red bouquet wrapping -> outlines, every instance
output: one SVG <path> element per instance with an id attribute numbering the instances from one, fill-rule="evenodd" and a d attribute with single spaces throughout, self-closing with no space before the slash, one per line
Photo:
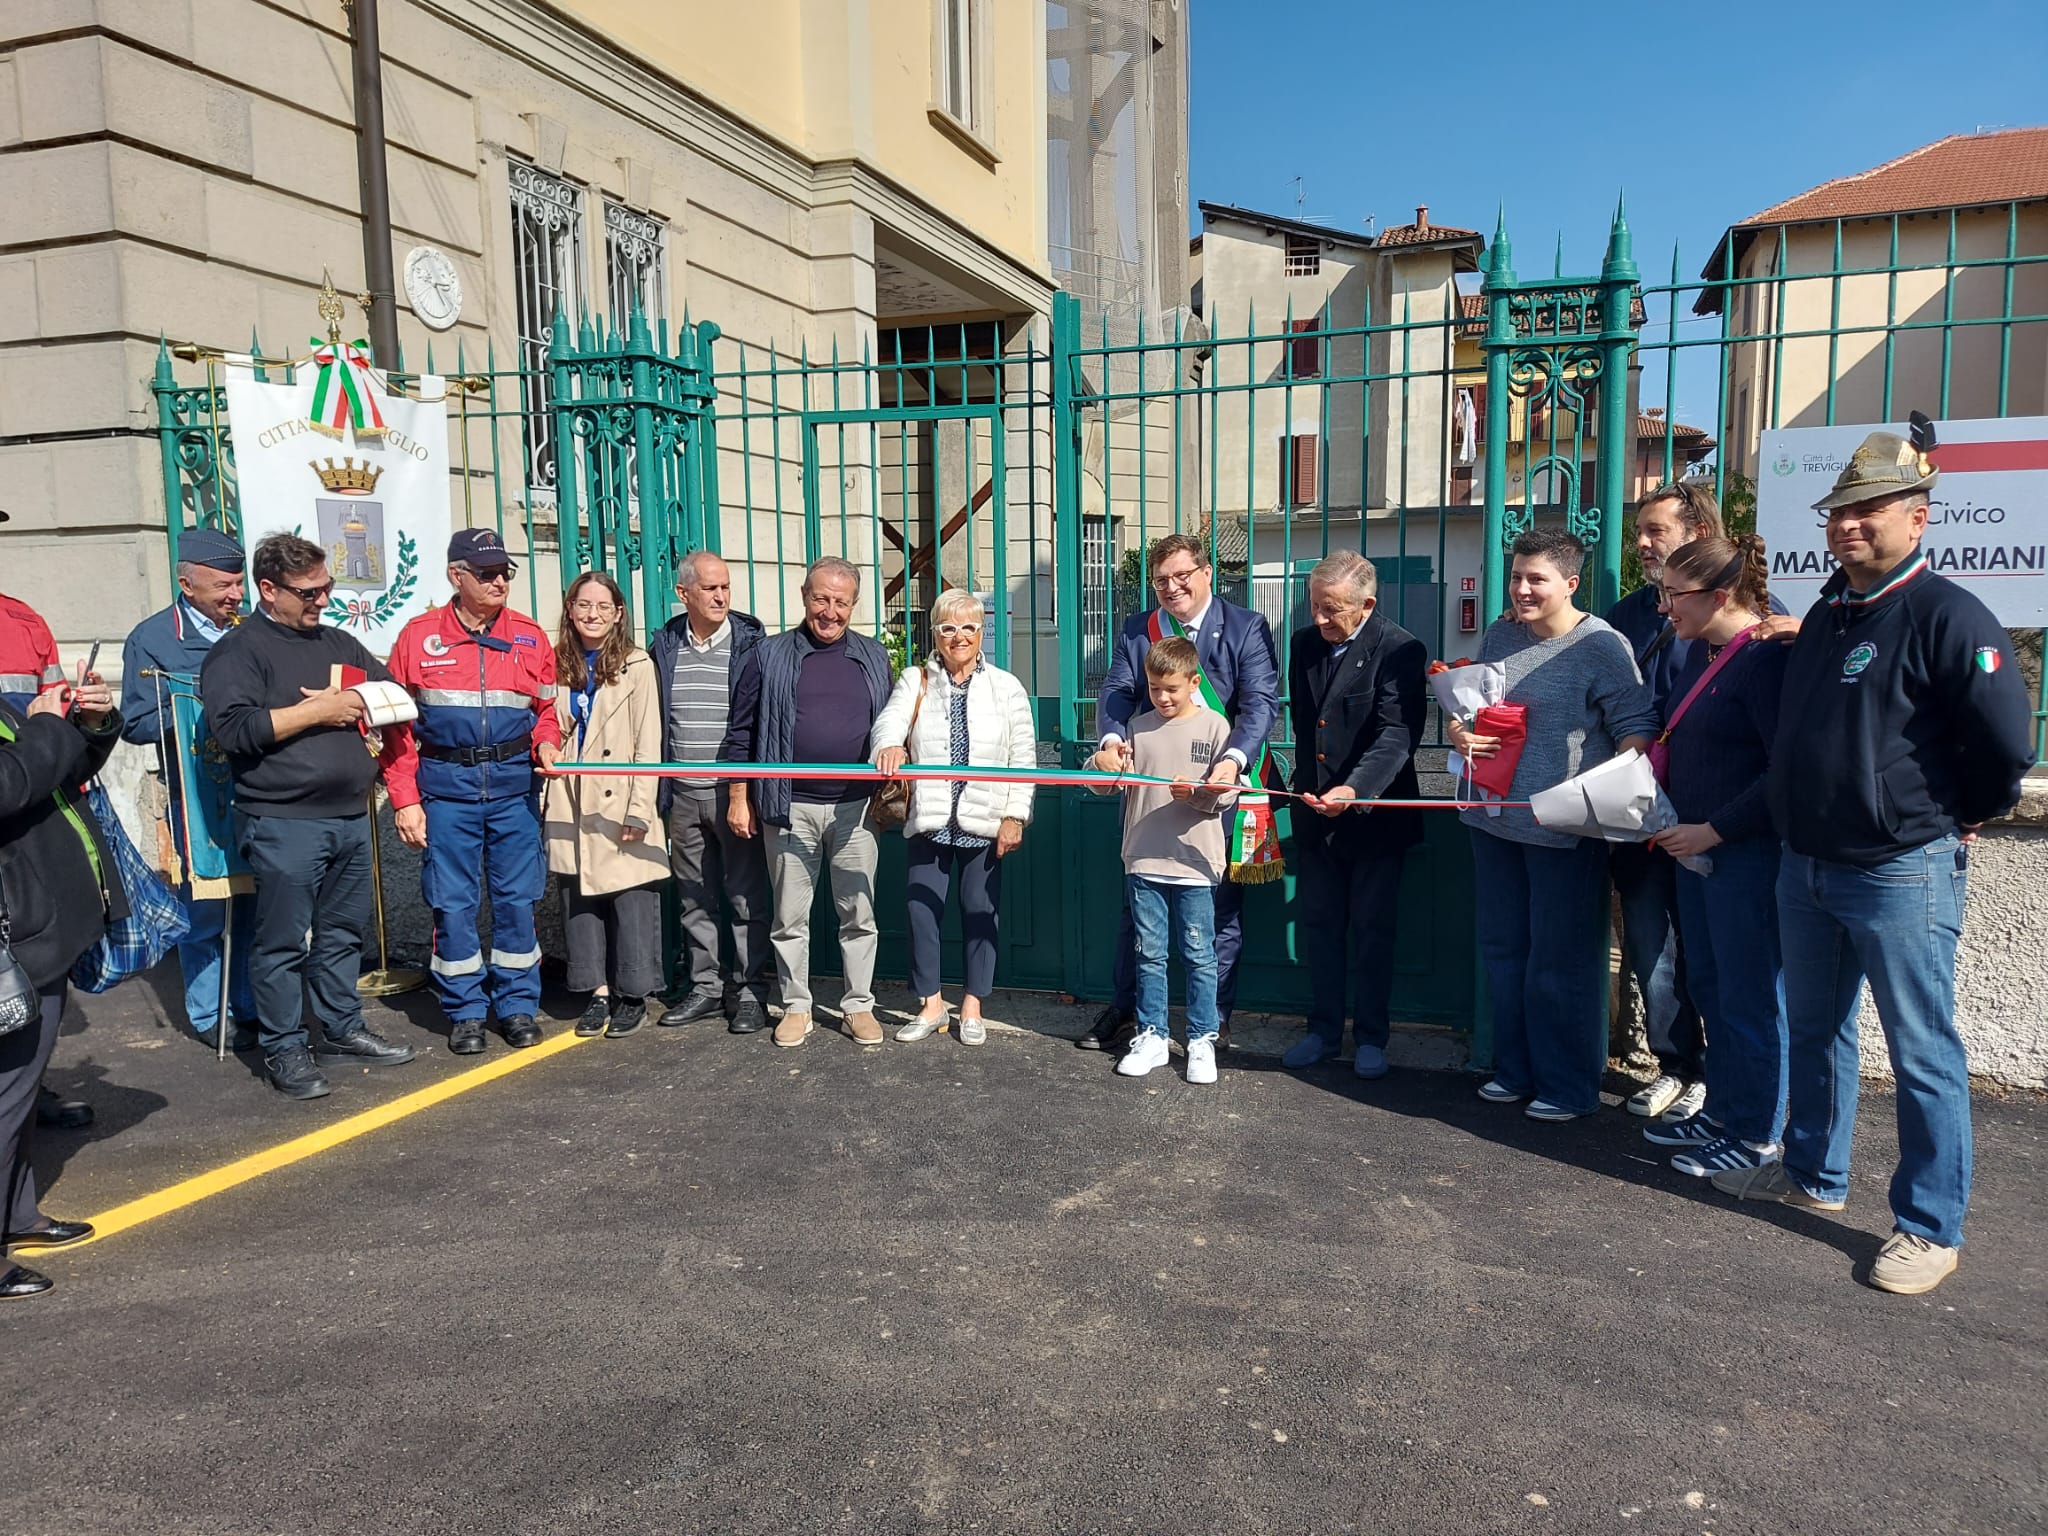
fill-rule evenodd
<path id="1" fill-rule="evenodd" d="M 1495 703 L 1482 706 L 1477 712 L 1470 728 L 1473 734 L 1499 739 L 1499 750 L 1491 756 L 1467 760 L 1467 775 L 1474 786 L 1502 798 L 1508 798 L 1527 733 L 1527 709 L 1523 704 Z"/>

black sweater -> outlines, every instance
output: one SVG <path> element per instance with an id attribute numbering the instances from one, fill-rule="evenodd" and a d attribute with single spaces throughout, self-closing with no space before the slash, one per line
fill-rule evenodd
<path id="1" fill-rule="evenodd" d="M 2034 762 L 2032 710 L 2006 632 L 1977 597 L 1932 571 L 1917 551 L 1866 594 L 1852 594 L 1839 570 L 1805 619 L 1788 659 L 1769 777 L 1769 801 L 1774 823 L 1795 853 L 1870 869 L 1953 832 L 2004 814 L 2017 802 L 2021 777 Z"/>
<path id="2" fill-rule="evenodd" d="M 333 665 L 358 668 L 375 680 L 389 679 L 387 669 L 345 631 L 323 625 L 309 632 L 279 624 L 259 611 L 215 644 L 200 672 L 200 688 L 208 732 L 228 756 L 235 783 L 235 805 L 243 813 L 308 819 L 361 815 L 380 768 L 357 726 L 316 726 L 280 742 L 274 735 L 270 711 L 304 702 L 302 690 L 327 688 Z"/>

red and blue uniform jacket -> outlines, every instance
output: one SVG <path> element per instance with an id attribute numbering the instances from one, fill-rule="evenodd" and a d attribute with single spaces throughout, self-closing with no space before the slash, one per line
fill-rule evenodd
<path id="1" fill-rule="evenodd" d="M 58 660 L 56 644 L 46 623 L 32 607 L 19 600 L 0 593 L 0 695 L 24 710 L 37 693 L 68 680 Z"/>
<path id="2" fill-rule="evenodd" d="M 420 711 L 414 724 L 394 728 L 402 736 L 387 764 L 385 780 L 394 807 L 403 808 L 428 799 L 478 802 L 524 796 L 533 789 L 534 761 L 529 747 L 562 745 L 554 704 L 557 691 L 554 650 L 545 632 L 531 619 L 505 608 L 487 632 L 479 634 L 466 629 L 449 603 L 412 619 L 399 634 L 387 662 L 392 677 L 411 692 Z"/>

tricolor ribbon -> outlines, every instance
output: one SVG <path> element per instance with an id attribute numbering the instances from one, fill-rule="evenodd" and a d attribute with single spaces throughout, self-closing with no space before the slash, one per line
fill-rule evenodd
<path id="1" fill-rule="evenodd" d="M 1264 883 L 1282 878 L 1286 874 L 1269 793 L 1279 786 L 1269 783 L 1272 773 L 1269 748 L 1262 743 L 1248 770 L 1234 808 L 1226 814 L 1226 853 L 1229 879 L 1238 884 Z M 1148 617 L 1148 633 L 1154 645 L 1169 635 L 1186 637 L 1185 627 L 1166 610 L 1155 608 Z M 1229 717 L 1205 669 L 1197 672 L 1200 693 L 1207 707 L 1227 721 Z"/>
<path id="2" fill-rule="evenodd" d="M 363 340 L 348 343 L 314 341 L 312 359 L 317 368 L 309 425 L 317 432 L 340 441 L 346 423 L 358 439 L 378 438 L 388 431 L 376 400 L 377 388 Z"/>

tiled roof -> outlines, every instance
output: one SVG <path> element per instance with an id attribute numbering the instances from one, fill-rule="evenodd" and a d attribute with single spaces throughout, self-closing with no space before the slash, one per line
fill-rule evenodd
<path id="1" fill-rule="evenodd" d="M 1737 229 L 1807 221 L 1872 216 L 2048 198 L 2048 125 L 1972 134 L 1953 135 L 1921 147 L 1873 169 L 1835 179 L 1761 211 L 1737 225 Z"/>
<path id="2" fill-rule="evenodd" d="M 1431 244 L 1483 239 L 1478 231 L 1450 226 L 1411 223 L 1388 228 L 1380 232 L 1375 242 L 1379 247 Z"/>
<path id="3" fill-rule="evenodd" d="M 1689 442 L 1696 441 L 1711 446 L 1711 442 L 1705 430 L 1688 424 L 1668 422 L 1663 416 L 1644 413 L 1637 416 L 1637 434 L 1639 439 L 1661 439 L 1668 434 L 1675 440 Z"/>

